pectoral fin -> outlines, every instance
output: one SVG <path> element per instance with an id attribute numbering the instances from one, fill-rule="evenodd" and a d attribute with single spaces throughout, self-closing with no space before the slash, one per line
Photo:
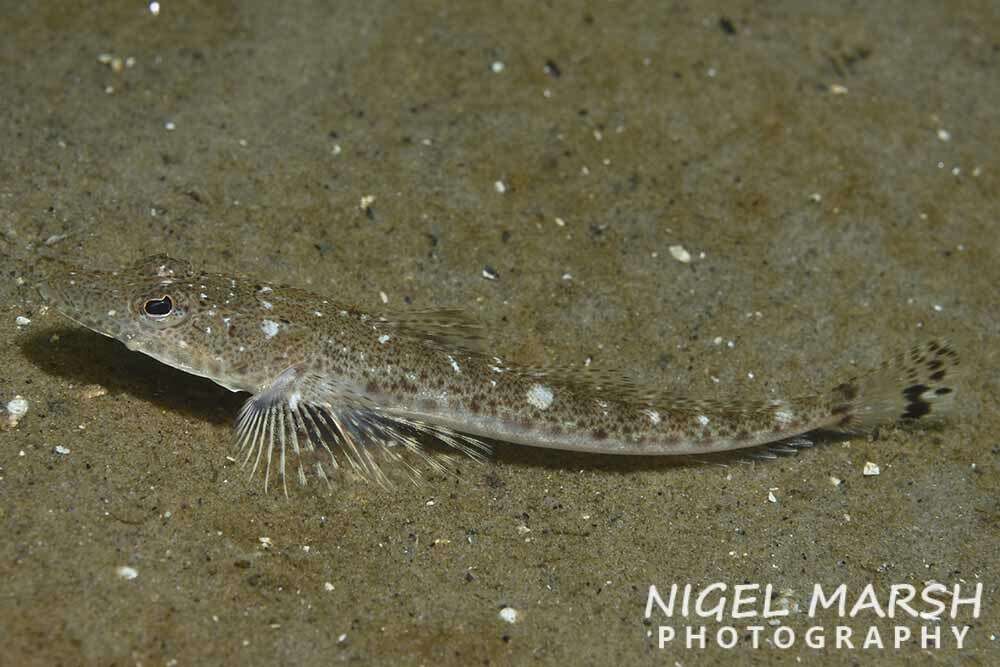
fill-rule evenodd
<path id="1" fill-rule="evenodd" d="M 449 458 L 429 449 L 436 444 L 480 460 L 489 452 L 489 446 L 474 438 L 443 427 L 389 414 L 351 386 L 299 366 L 293 366 L 284 371 L 269 387 L 248 399 L 239 413 L 236 425 L 236 441 L 239 449 L 238 462 L 245 467 L 251 465 L 251 477 L 263 465 L 266 493 L 272 464 L 277 466 L 285 493 L 288 494 L 285 471 L 290 458 L 294 460 L 299 486 L 306 486 L 308 473 L 329 483 L 329 473 L 345 468 L 362 478 L 386 487 L 392 486 L 384 467 L 388 463 L 398 463 L 412 481 L 419 479 L 425 470 L 444 471 L 449 469 Z"/>

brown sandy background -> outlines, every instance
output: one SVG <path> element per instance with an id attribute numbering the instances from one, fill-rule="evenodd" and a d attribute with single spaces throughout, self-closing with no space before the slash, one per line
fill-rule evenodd
<path id="1" fill-rule="evenodd" d="M 356 483 L 333 495 L 268 496 L 227 459 L 238 396 L 134 354 L 39 307 L 24 257 L 0 259 L 0 400 L 24 396 L 30 409 L 17 426 L 0 434 L 0 661 L 4 664 L 536 664 L 893 663 L 991 664 L 998 659 L 998 372 L 1000 19 L 994 2 L 861 3 L 643 2 L 585 3 L 225 3 L 165 2 L 156 16 L 142 3 L 4 3 L 0 17 L 0 228 L 17 253 L 51 238 L 49 250 L 101 268 L 118 266 L 155 251 L 185 257 L 206 268 L 243 272 L 378 308 L 382 290 L 392 307 L 461 305 L 489 324 L 499 355 L 523 361 L 626 367 L 639 379 L 700 396 L 772 396 L 825 387 L 897 348 L 931 336 L 946 335 L 963 352 L 968 370 L 956 418 L 940 427 L 830 442 L 792 458 L 762 464 L 619 461 L 501 447 L 496 463 L 390 493 Z M 656 625 L 642 620 L 648 585 L 771 582 L 790 604 L 806 605 L 814 583 L 887 586 L 932 581 L 984 585 L 984 606 L 962 649 L 847 652 L 806 648 L 656 649 Z M 787 623 L 801 632 L 811 622 L 798 612 Z M 519 611 L 513 625 L 497 616 L 505 605 Z M 690 264 L 671 256 L 672 244 L 691 252 Z M 866 460 L 880 464 L 879 477 L 861 475 Z M 368 215 L 358 205 L 364 196 L 376 197 Z"/>

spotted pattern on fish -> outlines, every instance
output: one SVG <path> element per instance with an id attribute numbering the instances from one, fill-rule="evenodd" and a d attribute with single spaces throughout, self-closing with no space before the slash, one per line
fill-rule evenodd
<path id="1" fill-rule="evenodd" d="M 229 389 L 251 393 L 237 420 L 237 440 L 243 466 L 264 470 L 265 486 L 274 468 L 285 484 L 287 468 L 294 466 L 299 484 L 344 466 L 369 479 L 387 483 L 382 463 L 401 460 L 414 476 L 423 467 L 440 468 L 439 458 L 429 453 L 429 442 L 479 459 L 489 451 L 484 439 L 557 449 L 608 454 L 651 455 L 689 455 L 754 447 L 787 439 L 819 429 L 863 431 L 885 423 L 941 415 L 953 402 L 958 356 L 945 342 L 931 341 L 893 357 L 873 371 L 838 384 L 830 392 L 775 400 L 702 400 L 637 385 L 620 374 L 590 369 L 516 366 L 483 351 L 482 329 L 454 310 L 376 314 L 293 287 L 273 285 L 234 275 L 197 271 L 187 262 L 156 254 L 118 272 L 99 272 L 61 264 L 51 267 L 42 290 L 58 311 L 83 325 L 183 371 L 208 378 Z"/>

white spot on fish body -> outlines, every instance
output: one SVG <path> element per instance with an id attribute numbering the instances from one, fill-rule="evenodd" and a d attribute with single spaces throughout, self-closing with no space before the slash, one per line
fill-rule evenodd
<path id="1" fill-rule="evenodd" d="M 794 412 L 790 409 L 784 401 L 777 400 L 771 402 L 771 406 L 775 407 L 774 418 L 777 424 L 782 426 L 786 426 L 793 422 L 795 418 Z"/>
<path id="2" fill-rule="evenodd" d="M 529 404 L 541 410 L 545 410 L 550 407 L 554 399 L 554 395 L 552 389 L 545 385 L 536 383 L 531 386 L 527 392 L 526 397 Z"/>
<path id="3" fill-rule="evenodd" d="M 274 321 L 265 319 L 261 323 L 261 329 L 265 335 L 268 339 L 272 338 L 279 332 L 280 325 Z"/>

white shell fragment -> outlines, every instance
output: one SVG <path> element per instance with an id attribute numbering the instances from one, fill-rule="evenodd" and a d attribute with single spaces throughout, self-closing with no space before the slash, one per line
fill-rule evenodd
<path id="1" fill-rule="evenodd" d="M 681 245 L 671 245 L 669 248 L 669 252 L 674 259 L 683 263 L 690 263 L 691 259 L 690 253 Z"/>
<path id="2" fill-rule="evenodd" d="M 512 624 L 517 622 L 519 618 L 519 612 L 514 608 L 505 605 L 500 611 L 498 615 L 501 620 Z"/>
<path id="3" fill-rule="evenodd" d="M 863 468 L 863 476 L 876 476 L 880 475 L 880 466 L 875 463 L 870 461 L 866 461 Z"/>
<path id="4" fill-rule="evenodd" d="M 138 570 L 130 566 L 120 566 L 116 568 L 116 573 L 118 577 L 128 580 L 132 580 L 138 577 Z"/>
<path id="5" fill-rule="evenodd" d="M 7 426 L 11 428 L 16 427 L 23 416 L 27 413 L 29 406 L 28 401 L 19 395 L 17 395 L 6 403 L 5 409 L 7 414 L 6 419 Z"/>

